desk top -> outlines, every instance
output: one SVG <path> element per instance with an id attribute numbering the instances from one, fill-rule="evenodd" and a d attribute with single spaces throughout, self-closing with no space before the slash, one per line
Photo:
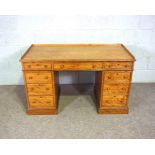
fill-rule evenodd
<path id="1" fill-rule="evenodd" d="M 25 54 L 21 57 L 21 61 L 23 62 L 42 61 L 135 61 L 135 59 L 133 55 L 126 49 L 124 45 L 120 44 L 32 44 Z"/>

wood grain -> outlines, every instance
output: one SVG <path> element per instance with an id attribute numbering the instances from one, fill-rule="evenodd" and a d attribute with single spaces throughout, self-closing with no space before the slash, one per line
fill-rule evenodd
<path id="1" fill-rule="evenodd" d="M 103 64 L 103 68 L 106 70 L 132 70 L 133 68 L 133 63 L 131 62 L 104 62 Z"/>
<path id="2" fill-rule="evenodd" d="M 125 83 L 117 83 L 107 84 L 105 83 L 103 87 L 103 93 L 104 95 L 113 94 L 128 94 L 129 88 L 129 84 Z"/>
<path id="3" fill-rule="evenodd" d="M 51 83 L 52 79 L 52 75 L 51 72 L 41 71 L 35 71 L 37 72 L 31 71 L 25 71 L 25 73 L 26 83 L 30 83 L 34 84 L 37 83 L 35 84 L 47 83 Z"/>
<path id="4" fill-rule="evenodd" d="M 34 109 L 32 108 L 39 109 L 46 109 L 47 107 L 47 109 L 51 108 L 55 108 L 54 101 L 54 100 L 53 96 L 29 96 L 29 105 L 30 109 Z"/>
<path id="5" fill-rule="evenodd" d="M 105 71 L 104 74 L 104 83 L 129 83 L 130 81 L 131 72 L 129 71 Z"/>
<path id="6" fill-rule="evenodd" d="M 52 84 L 27 84 L 27 90 L 29 95 L 53 95 L 53 93 L 54 95 L 53 88 Z"/>
<path id="7" fill-rule="evenodd" d="M 110 107 L 108 106 L 112 107 L 127 106 L 127 101 L 128 97 L 127 96 L 119 95 L 112 95 L 110 96 L 104 96 L 102 97 L 103 101 L 102 102 L 102 106 L 106 106 L 107 108 L 107 106 Z"/>
<path id="8" fill-rule="evenodd" d="M 22 57 L 21 61 L 23 62 L 36 61 L 135 61 L 135 59 L 133 55 L 126 50 L 122 44 L 67 44 L 69 45 L 65 44 L 43 44 L 41 45 L 37 44 L 33 44 L 26 54 Z"/>
<path id="9" fill-rule="evenodd" d="M 24 70 L 51 70 L 52 68 L 52 64 L 50 63 L 44 63 L 46 62 L 42 63 L 37 62 L 39 63 L 30 62 L 32 63 L 23 63 L 23 66 Z"/>

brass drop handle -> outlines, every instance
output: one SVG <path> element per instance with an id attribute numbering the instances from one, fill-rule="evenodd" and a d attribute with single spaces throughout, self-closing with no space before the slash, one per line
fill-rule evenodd
<path id="1" fill-rule="evenodd" d="M 45 68 L 47 68 L 47 65 L 44 65 Z"/>
<path id="2" fill-rule="evenodd" d="M 31 65 L 28 65 L 28 68 L 31 68 Z"/>
<path id="3" fill-rule="evenodd" d="M 33 77 L 29 77 L 29 79 L 33 79 Z"/>

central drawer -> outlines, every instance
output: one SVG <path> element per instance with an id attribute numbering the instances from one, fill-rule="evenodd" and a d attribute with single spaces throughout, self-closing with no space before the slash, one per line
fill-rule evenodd
<path id="1" fill-rule="evenodd" d="M 53 95 L 53 89 L 52 84 L 27 84 L 27 88 L 29 96 L 30 95 Z"/>
<path id="2" fill-rule="evenodd" d="M 100 62 L 71 62 L 73 63 L 67 62 L 55 62 L 53 66 L 54 71 L 55 70 L 59 70 L 57 71 L 62 70 L 102 70 L 102 63 Z"/>

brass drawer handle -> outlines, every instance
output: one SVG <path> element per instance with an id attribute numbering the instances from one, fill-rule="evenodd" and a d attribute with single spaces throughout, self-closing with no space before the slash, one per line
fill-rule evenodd
<path id="1" fill-rule="evenodd" d="M 31 65 L 28 65 L 28 68 L 31 68 Z"/>
<path id="2" fill-rule="evenodd" d="M 33 77 L 29 77 L 29 79 L 33 79 Z"/>
<path id="3" fill-rule="evenodd" d="M 48 79 L 48 76 L 46 76 L 45 79 Z"/>
<path id="4" fill-rule="evenodd" d="M 64 67 L 63 63 L 62 65 L 61 63 L 60 68 L 63 69 Z"/>
<path id="5" fill-rule="evenodd" d="M 96 68 L 96 65 L 92 65 L 92 68 Z"/>

